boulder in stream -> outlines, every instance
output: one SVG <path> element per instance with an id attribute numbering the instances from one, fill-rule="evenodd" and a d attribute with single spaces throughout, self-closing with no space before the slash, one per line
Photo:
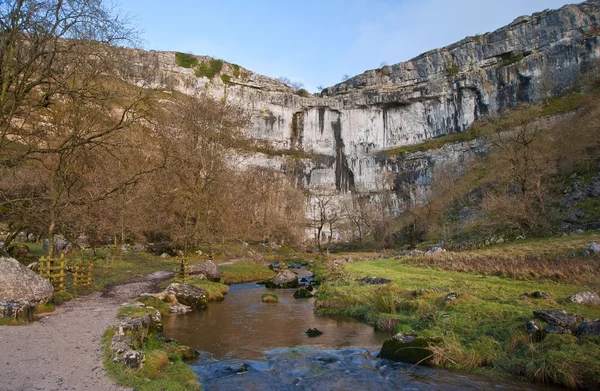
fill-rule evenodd
<path id="1" fill-rule="evenodd" d="M 306 298 L 310 298 L 314 296 L 308 289 L 304 288 L 300 288 L 296 290 L 293 296 L 294 298 L 299 299 Z"/>
<path id="2" fill-rule="evenodd" d="M 172 283 L 167 287 L 165 291 L 174 295 L 178 302 L 179 303 L 191 307 L 196 310 L 204 308 L 208 305 L 208 294 L 201 289 L 188 284 Z"/>
<path id="3" fill-rule="evenodd" d="M 319 336 L 323 334 L 324 333 L 320 330 L 316 328 L 310 328 L 304 333 L 310 338 L 314 338 Z"/>
<path id="4" fill-rule="evenodd" d="M 299 284 L 298 278 L 296 274 L 289 270 L 283 270 L 278 273 L 276 277 L 271 280 L 266 282 L 266 288 L 277 289 L 297 288 Z"/>
<path id="5" fill-rule="evenodd" d="M 416 364 L 427 364 L 431 362 L 432 352 L 430 348 L 430 341 L 425 338 L 399 333 L 384 342 L 380 352 L 379 357 L 390 360 Z"/>

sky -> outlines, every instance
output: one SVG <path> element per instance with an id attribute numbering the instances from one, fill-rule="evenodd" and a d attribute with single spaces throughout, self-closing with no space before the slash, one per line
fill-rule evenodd
<path id="1" fill-rule="evenodd" d="M 121 12 L 131 15 L 133 24 L 142 32 L 142 47 L 149 50 L 176 51 L 216 57 L 270 77 L 283 77 L 302 82 L 309 91 L 316 92 L 318 86 L 326 87 L 339 83 L 344 75 L 354 76 L 367 70 L 408 60 L 424 52 L 451 44 L 468 36 L 490 32 L 511 22 L 519 16 L 548 9 L 554 9 L 577 1 L 553 0 L 224 0 L 119 0 Z"/>

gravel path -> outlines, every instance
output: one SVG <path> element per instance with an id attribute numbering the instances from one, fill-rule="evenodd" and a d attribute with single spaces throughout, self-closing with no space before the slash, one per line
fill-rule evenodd
<path id="1" fill-rule="evenodd" d="M 41 320 L 27 326 L 0 326 L 0 391 L 53 390 L 59 391 L 74 390 L 121 391 L 125 389 L 116 385 L 107 377 L 103 368 L 103 357 L 100 343 L 103 333 L 114 321 L 120 304 L 145 292 L 156 292 L 158 283 L 173 276 L 172 272 L 165 271 L 153 273 L 147 276 L 109 287 L 102 293 L 96 293 L 72 300 L 58 307 L 55 312 L 43 316 Z"/>

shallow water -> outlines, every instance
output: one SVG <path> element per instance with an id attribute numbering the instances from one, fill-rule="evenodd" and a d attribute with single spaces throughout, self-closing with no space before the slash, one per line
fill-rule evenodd
<path id="1" fill-rule="evenodd" d="M 205 311 L 173 317 L 167 317 L 164 321 L 165 335 L 174 338 L 180 342 L 199 350 L 208 352 L 218 359 L 228 358 L 261 359 L 265 351 L 277 348 L 303 346 L 334 349 L 353 347 L 360 347 L 378 349 L 389 335 L 374 331 L 372 327 L 343 316 L 316 315 L 314 311 L 314 299 L 293 299 L 294 290 L 269 290 L 254 283 L 243 284 L 232 285 L 224 301 L 210 304 Z M 262 303 L 261 297 L 266 291 L 276 293 L 279 298 L 279 303 Z M 307 329 L 316 327 L 324 333 L 317 338 L 310 338 L 304 333 Z"/>
<path id="2" fill-rule="evenodd" d="M 293 290 L 274 290 L 279 297 L 279 303 L 267 304 L 261 302 L 261 295 L 270 290 L 252 283 L 231 286 L 225 301 L 210 304 L 204 312 L 164 318 L 165 335 L 201 351 L 201 358 L 190 364 L 198 375 L 205 390 L 241 391 L 250 390 L 270 391 L 391 390 L 538 390 L 547 389 L 520 383 L 501 381 L 437 369 L 376 359 L 377 352 L 388 335 L 375 331 L 370 327 L 348 318 L 314 314 L 314 299 L 293 299 Z M 308 338 L 304 332 L 313 326 L 325 332 L 320 337 Z"/>

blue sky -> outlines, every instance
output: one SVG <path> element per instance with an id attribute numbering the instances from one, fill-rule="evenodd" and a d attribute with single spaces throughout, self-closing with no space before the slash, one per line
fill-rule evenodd
<path id="1" fill-rule="evenodd" d="M 574 1 L 556 0 L 268 0 L 121 0 L 120 9 L 134 17 L 134 24 L 143 31 L 143 48 L 148 49 L 186 52 L 217 57 L 271 77 L 285 77 L 302 82 L 309 91 L 314 92 L 319 85 L 326 87 L 340 82 L 344 74 L 352 76 L 377 67 L 383 63 L 392 64 L 410 59 L 426 51 L 453 43 L 467 36 L 492 31 L 509 23 L 519 16 L 551 8 L 558 8 Z"/>

